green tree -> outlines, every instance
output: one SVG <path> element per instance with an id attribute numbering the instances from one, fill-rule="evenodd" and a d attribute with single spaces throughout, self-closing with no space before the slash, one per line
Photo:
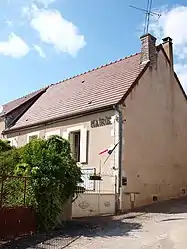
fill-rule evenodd
<path id="1" fill-rule="evenodd" d="M 3 189 L 0 189 L 3 198 L 2 201 L 2 205 L 4 206 L 8 206 L 23 205 L 24 195 L 24 183 L 22 179 L 18 179 L 10 177 L 14 175 L 15 168 L 17 164 L 20 160 L 20 155 L 19 150 L 14 147 L 10 145 L 9 141 L 0 140 L 0 185 L 1 187 L 3 182 Z"/>
<path id="2" fill-rule="evenodd" d="M 12 149 L 12 146 L 11 146 L 9 141 L 0 140 L 0 152 L 4 152 Z"/>
<path id="3" fill-rule="evenodd" d="M 6 141 L 0 140 L 0 176 L 10 175 L 14 173 L 15 167 L 18 162 L 19 162 L 20 158 L 19 150 L 14 147 L 11 146 L 9 142 L 10 141 Z"/>
<path id="4" fill-rule="evenodd" d="M 52 136 L 47 140 L 39 139 L 33 140 L 26 145 L 22 148 L 21 157 L 21 164 L 19 164 L 16 170 L 17 174 L 23 174 L 27 173 L 31 178 L 31 187 L 35 196 L 36 201 L 40 228 L 47 230 L 52 229 L 59 225 L 58 222 L 58 218 L 63 209 L 63 205 L 67 200 L 73 196 L 76 190 L 77 183 L 81 181 L 81 171 L 79 167 L 77 167 L 76 163 L 72 156 L 69 142 L 61 137 L 59 136 Z"/>

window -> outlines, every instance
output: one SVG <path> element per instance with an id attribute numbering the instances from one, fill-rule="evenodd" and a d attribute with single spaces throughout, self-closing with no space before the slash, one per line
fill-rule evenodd
<path id="1" fill-rule="evenodd" d="M 87 163 L 87 141 L 88 135 L 87 137 L 88 131 L 87 133 L 87 128 L 81 125 L 82 126 L 75 126 L 68 128 L 67 129 L 67 130 L 63 132 L 63 138 L 68 139 L 70 142 L 72 151 L 74 154 L 75 158 L 79 163 L 83 164 Z"/>
<path id="2" fill-rule="evenodd" d="M 9 138 L 8 141 L 9 141 L 11 146 L 16 147 L 18 146 L 18 138 L 16 137 L 12 138 Z"/>
<path id="3" fill-rule="evenodd" d="M 80 162 L 80 131 L 76 131 L 74 132 L 70 132 L 70 139 L 71 149 L 74 157 L 76 161 L 76 162 Z"/>
<path id="4" fill-rule="evenodd" d="M 39 137 L 39 132 L 33 132 L 29 134 L 27 134 L 27 143 L 35 139 L 38 139 Z"/>
<path id="5" fill-rule="evenodd" d="M 33 140 L 38 138 L 38 135 L 33 135 L 29 136 L 29 142 Z"/>

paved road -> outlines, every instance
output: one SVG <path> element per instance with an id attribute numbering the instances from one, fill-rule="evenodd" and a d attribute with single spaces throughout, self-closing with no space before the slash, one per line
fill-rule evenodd
<path id="1" fill-rule="evenodd" d="M 114 218 L 107 226 L 97 230 L 96 233 L 91 236 L 83 236 L 78 240 L 70 245 L 68 248 L 71 249 L 77 249 L 79 248 L 84 249 L 88 248 L 111 249 L 156 249 L 160 248 L 167 249 L 183 249 L 187 248 L 187 199 L 185 198 L 177 201 L 175 200 L 161 204 L 157 204 L 147 208 L 146 212 L 138 212 L 120 216 Z"/>
<path id="2" fill-rule="evenodd" d="M 108 249 L 156 249 L 160 248 L 167 249 L 187 249 L 187 197 L 179 200 L 173 200 L 168 202 L 156 204 L 138 212 L 131 213 L 124 215 L 112 217 L 85 219 L 77 221 L 72 224 L 65 230 L 58 231 L 50 235 L 41 235 L 37 237 L 33 237 L 6 247 L 4 248 L 34 249 L 32 248 L 41 249 L 61 249 L 65 248 L 72 249 L 85 249 L 89 248 Z"/>

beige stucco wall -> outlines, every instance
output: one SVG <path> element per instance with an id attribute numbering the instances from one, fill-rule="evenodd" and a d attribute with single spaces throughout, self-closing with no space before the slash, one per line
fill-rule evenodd
<path id="1" fill-rule="evenodd" d="M 40 138 L 44 138 L 46 133 L 53 131 L 57 131 L 60 130 L 60 135 L 64 135 L 67 131 L 69 129 L 82 126 L 87 129 L 88 133 L 87 142 L 87 163 L 85 163 L 80 167 L 85 168 L 96 168 L 98 173 L 100 165 L 100 159 L 101 161 L 101 165 L 103 164 L 105 159 L 106 159 L 107 155 L 98 155 L 99 152 L 109 147 L 115 143 L 118 138 L 117 129 L 118 125 L 114 124 L 103 126 L 95 128 L 91 128 L 91 120 L 96 120 L 100 118 L 104 118 L 106 116 L 110 116 L 114 115 L 114 110 L 110 110 L 112 111 L 103 112 L 74 119 L 66 121 L 59 122 L 51 125 L 44 126 L 41 128 L 24 131 L 18 133 L 14 133 L 7 135 L 7 139 L 8 138 L 16 137 L 19 147 L 24 145 L 28 142 L 27 137 L 29 133 L 38 132 Z M 118 168 L 118 148 L 116 148 L 116 152 L 111 155 L 109 159 L 106 163 L 102 168 L 103 174 L 117 174 L 117 170 L 113 170 L 112 167 Z"/>
<path id="2" fill-rule="evenodd" d="M 156 69 L 148 69 L 140 80 L 139 83 L 125 101 L 125 105 L 123 113 L 126 120 L 124 124 L 124 141 L 125 141 L 123 158 L 124 168 L 124 172 L 128 179 L 128 183 L 124 190 L 126 192 L 140 192 L 135 201 L 135 206 L 151 203 L 154 195 L 158 196 L 158 200 L 166 199 L 178 196 L 182 193 L 181 189 L 185 188 L 187 194 L 187 102 L 182 92 L 166 59 L 161 50 L 158 56 Z M 130 208 L 130 197 L 127 195 L 123 195 L 123 208 L 126 209 Z"/>
<path id="3" fill-rule="evenodd" d="M 97 216 L 101 214 L 105 214 L 103 215 L 110 214 L 114 214 L 115 212 L 115 194 L 113 193 L 108 193 L 110 194 L 105 193 L 101 193 L 99 196 L 98 193 L 90 193 L 92 192 L 88 193 L 80 194 L 78 198 L 72 204 L 72 217 L 78 217 L 93 216 Z"/>
<path id="4" fill-rule="evenodd" d="M 2 131 L 6 128 L 5 127 L 4 119 L 0 119 L 0 139 L 3 139 Z"/>

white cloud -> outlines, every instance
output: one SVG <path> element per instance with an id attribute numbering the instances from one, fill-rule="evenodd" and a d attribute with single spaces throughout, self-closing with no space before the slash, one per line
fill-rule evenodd
<path id="1" fill-rule="evenodd" d="M 23 39 L 13 33 L 11 33 L 7 41 L 1 41 L 0 44 L 0 54 L 6 55 L 7 56 L 11 56 L 15 58 L 19 58 L 23 57 L 29 52 L 29 48 L 28 46 Z"/>
<path id="2" fill-rule="evenodd" d="M 33 45 L 33 47 L 39 55 L 40 57 L 45 58 L 46 58 L 46 56 L 43 50 L 40 46 L 36 45 Z"/>
<path id="3" fill-rule="evenodd" d="M 171 9 L 166 8 L 162 11 L 160 19 L 154 19 L 150 24 L 150 31 L 154 33 L 156 37 L 160 39 L 169 36 L 173 39 L 174 48 L 175 62 L 175 69 L 178 74 L 179 78 L 180 79 L 182 84 L 186 91 L 187 91 L 187 33 L 186 29 L 187 19 L 187 6 L 176 6 L 172 8 L 169 8 Z"/>
<path id="4" fill-rule="evenodd" d="M 31 9 L 26 9 L 24 10 L 24 14 L 28 14 L 27 15 L 30 20 L 30 24 L 32 28 L 36 30 L 39 34 L 40 38 L 43 42 L 54 46 L 57 50 L 61 52 L 68 53 L 73 56 L 75 56 L 79 50 L 85 46 L 86 44 L 85 39 L 83 35 L 79 34 L 78 28 L 71 22 L 67 20 L 63 17 L 59 11 L 55 10 L 38 9 L 34 4 Z"/>
<path id="5" fill-rule="evenodd" d="M 46 8 L 51 4 L 57 0 L 35 0 L 36 3 L 44 5 L 45 8 L 46 6 Z"/>

